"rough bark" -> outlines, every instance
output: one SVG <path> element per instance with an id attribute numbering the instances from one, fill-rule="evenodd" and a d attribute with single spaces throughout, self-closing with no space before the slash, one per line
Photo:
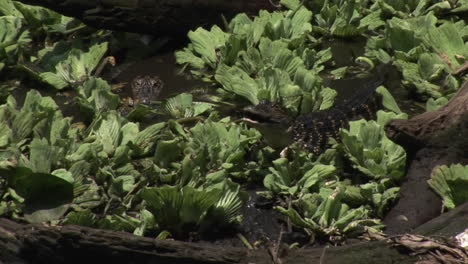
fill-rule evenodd
<path id="1" fill-rule="evenodd" d="M 161 240 L 136 236 L 128 233 L 88 228 L 71 225 L 62 227 L 58 226 L 54 227 L 35 224 L 19 224 L 6 219 L 0 219 L 0 262 L 9 263 L 83 263 L 90 262 L 95 263 L 101 259 L 108 263 L 255 263 L 260 264 L 273 262 L 266 249 L 250 250 L 237 248 L 216 246 L 205 243 L 193 243 L 177 241 Z M 382 238 L 378 241 L 362 242 L 341 247 L 288 250 L 280 251 L 279 258 L 282 263 L 325 263 L 329 264 L 348 263 L 413 263 L 420 258 L 430 258 L 431 253 L 425 252 L 419 252 L 420 256 L 412 256 L 407 253 L 412 250 L 407 248 L 402 252 L 404 236 L 399 236 L 388 239 Z M 419 234 L 449 237 L 462 232 L 466 227 L 468 212 L 468 202 L 445 214 L 416 230 Z M 451 246 L 455 250 L 461 250 Z"/>
<path id="2" fill-rule="evenodd" d="M 408 149 L 418 149 L 424 146 L 428 145 L 429 141 L 446 129 L 450 128 L 459 122 L 464 115 L 468 113 L 468 81 L 465 81 L 462 85 L 457 93 L 451 98 L 447 104 L 439 109 L 418 115 L 408 120 L 392 120 L 386 127 L 387 135 L 394 141 Z"/>
<path id="3" fill-rule="evenodd" d="M 228 19 L 240 12 L 255 14 L 261 9 L 271 10 L 275 8 L 268 0 L 240 0 L 236 1 L 226 0 L 126 0 L 68 0 L 64 1 L 50 0 L 17 0 L 27 4 L 43 6 L 65 15 L 77 18 L 89 25 L 94 27 L 114 30 L 149 34 L 160 36 L 185 37 L 189 29 L 194 29 L 199 26 L 209 26 L 222 23 L 221 15 L 223 15 Z"/>
<path id="4" fill-rule="evenodd" d="M 466 81 L 455 96 L 443 107 L 437 110 L 418 115 L 408 120 L 393 120 L 386 128 L 389 137 L 404 147 L 411 156 L 411 162 L 408 166 L 408 171 L 400 191 L 400 199 L 383 220 L 387 227 L 386 232 L 392 234 L 409 232 L 416 227 L 432 219 L 440 214 L 442 207 L 441 198 L 428 186 L 427 181 L 431 175 L 433 168 L 439 165 L 448 165 L 456 163 L 466 164 L 468 155 L 468 141 L 466 137 L 468 133 L 468 81 Z"/>
<path id="5" fill-rule="evenodd" d="M 247 251 L 242 249 L 214 247 L 209 245 L 167 240 L 157 240 L 145 237 L 140 237 L 124 232 L 116 232 L 72 225 L 60 227 L 53 227 L 35 224 L 18 224 L 5 219 L 0 219 L 0 246 L 3 250 L 0 260 L 10 263 L 19 260 L 23 263 L 78 263 L 95 262 L 96 257 L 106 260 L 106 263 L 224 263 L 240 263 L 247 257 Z"/>

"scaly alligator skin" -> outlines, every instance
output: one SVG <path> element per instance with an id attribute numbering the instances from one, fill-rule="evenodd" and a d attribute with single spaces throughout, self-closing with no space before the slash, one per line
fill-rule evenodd
<path id="1" fill-rule="evenodd" d="M 361 118 L 370 119 L 374 117 L 376 109 L 378 105 L 375 94 L 375 89 L 383 83 L 382 78 L 367 85 L 355 93 L 350 99 L 339 102 L 334 106 L 328 109 L 300 115 L 295 119 L 288 117 L 284 111 L 278 109 L 277 105 L 267 102 L 262 102 L 256 106 L 244 109 L 248 116 L 262 122 L 270 122 L 274 123 L 287 124 L 293 135 L 294 141 L 298 142 L 306 148 L 316 154 L 322 153 L 327 147 L 328 138 L 332 137 L 338 140 L 340 139 L 340 128 L 349 128 L 349 121 L 356 120 Z"/>
<path id="2" fill-rule="evenodd" d="M 121 104 L 118 110 L 123 116 L 127 116 L 131 111 L 135 109 L 136 105 L 140 104 L 144 104 L 149 105 L 153 101 L 157 100 L 160 93 L 164 85 L 163 81 L 157 76 L 141 75 L 134 78 L 131 84 L 132 96 L 125 98 L 121 100 Z"/>
<path id="3" fill-rule="evenodd" d="M 132 82 L 132 91 L 133 99 L 135 103 L 149 104 L 153 101 L 156 100 L 164 85 L 163 81 L 159 77 L 155 76 L 150 76 L 147 75 L 143 76 L 137 76 Z"/>

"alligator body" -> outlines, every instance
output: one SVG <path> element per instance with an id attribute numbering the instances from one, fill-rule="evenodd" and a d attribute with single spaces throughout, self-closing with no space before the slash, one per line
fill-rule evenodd
<path id="1" fill-rule="evenodd" d="M 256 106 L 245 109 L 249 117 L 265 122 L 279 123 L 286 124 L 289 128 L 288 130 L 292 132 L 292 137 L 294 141 L 299 143 L 312 152 L 318 154 L 324 151 L 328 146 L 328 139 L 332 137 L 338 140 L 340 139 L 340 128 L 349 128 L 349 121 L 356 120 L 361 118 L 370 119 L 374 117 L 379 104 L 375 94 L 375 89 L 383 83 L 383 79 L 379 79 L 358 90 L 350 99 L 338 102 L 331 108 L 323 110 L 300 115 L 295 118 L 288 117 L 284 111 L 277 111 L 278 107 L 275 104 L 263 102 Z M 272 116 L 271 120 L 267 120 L 268 116 Z"/>
<path id="2" fill-rule="evenodd" d="M 349 121 L 355 120 L 363 118 L 368 120 L 374 118 L 379 104 L 375 94 L 376 88 L 382 84 L 384 80 L 378 80 L 357 91 L 350 99 L 337 104 L 329 109 L 309 113 L 298 116 L 294 121 L 291 127 L 295 140 L 314 153 L 320 153 L 324 151 L 328 145 L 328 138 L 332 137 L 338 140 L 340 139 L 340 128 L 349 128 Z"/>

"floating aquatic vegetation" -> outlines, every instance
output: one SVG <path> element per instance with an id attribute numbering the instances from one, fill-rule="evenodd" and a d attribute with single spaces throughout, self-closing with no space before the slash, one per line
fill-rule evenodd
<path id="1" fill-rule="evenodd" d="M 334 242 L 338 242 L 344 239 L 344 237 L 359 234 L 368 231 L 375 232 L 383 227 L 380 220 L 370 218 L 370 211 L 363 206 L 354 209 L 342 201 L 345 197 L 343 188 L 337 186 L 334 190 L 326 187 L 320 189 L 320 192 L 308 194 L 302 197 L 297 203 L 300 213 L 295 208 L 289 208 L 277 207 L 278 210 L 289 217 L 294 225 L 304 228 L 314 233 L 320 237 L 324 236 Z"/>
<path id="2" fill-rule="evenodd" d="M 340 0 L 336 1 L 330 0 L 332 1 L 324 1 L 320 12 L 315 15 L 316 24 L 318 25 L 319 29 L 314 28 L 314 30 L 319 30 L 322 32 L 328 32 L 330 35 L 338 37 L 352 37 L 359 36 L 367 30 L 367 24 L 361 25 L 360 23 L 363 18 L 363 11 L 365 8 L 367 3 L 353 0 L 351 1 L 346 1 Z"/>
<path id="3" fill-rule="evenodd" d="M 178 238 L 186 236 L 191 232 L 196 232 L 202 235 L 208 231 L 213 232 L 217 228 L 219 232 L 226 226 L 232 225 L 240 222 L 240 215 L 239 211 L 242 204 L 242 200 L 239 193 L 239 185 L 236 189 L 225 188 L 195 188 L 191 186 L 180 187 L 176 186 L 163 186 L 143 189 L 141 195 L 143 199 L 147 204 L 148 211 L 154 215 L 154 221 L 160 231 L 166 230 L 170 232 L 173 236 Z"/>
<path id="4" fill-rule="evenodd" d="M 60 43 L 56 45 L 54 49 L 49 49 L 43 53 L 43 55 L 39 62 L 39 67 L 43 68 L 45 72 L 39 72 L 39 78 L 48 83 L 57 89 L 62 89 L 71 85 L 75 86 L 82 83 L 89 78 L 91 73 L 97 66 L 107 49 L 107 43 L 105 42 L 90 46 L 88 53 L 76 48 L 64 47 L 60 47 Z M 57 57 L 62 58 L 57 61 Z"/>
<path id="5" fill-rule="evenodd" d="M 214 105 L 209 103 L 199 102 L 194 102 L 192 94 L 182 93 L 174 97 L 167 99 L 167 100 L 164 106 L 167 113 L 171 115 L 174 118 L 186 118 L 198 116 L 212 109 Z"/>
<path id="6" fill-rule="evenodd" d="M 0 19 L 0 71 L 7 65 L 16 64 L 19 58 L 21 58 L 23 54 L 32 41 L 29 30 L 25 29 L 23 31 L 23 23 L 21 19 L 17 17 L 9 16 L 1 16 Z"/>
<path id="7" fill-rule="evenodd" d="M 119 104 L 119 96 L 111 92 L 111 87 L 107 82 L 100 78 L 90 77 L 81 85 L 77 89 L 78 93 L 77 100 L 81 108 L 81 111 L 91 117 L 99 113 L 112 110 L 116 110 Z"/>
<path id="8" fill-rule="evenodd" d="M 186 65 L 192 74 L 211 82 L 217 81 L 225 90 L 245 98 L 252 104 L 256 104 L 262 99 L 278 102 L 293 112 L 298 112 L 301 98 L 305 98 L 307 109 L 319 109 L 323 96 L 332 101 L 334 96 L 324 95 L 321 79 L 318 74 L 323 68 L 323 63 L 331 58 L 330 50 L 316 51 L 308 46 L 308 35 L 312 30 L 310 22 L 312 13 L 304 7 L 300 7 L 292 11 L 272 12 L 260 11 L 259 16 L 252 20 L 244 14 L 238 14 L 229 24 L 229 30 L 225 32 L 215 25 L 210 31 L 201 28 L 188 33 L 192 43 L 183 50 L 176 52 L 177 63 Z"/>
<path id="9" fill-rule="evenodd" d="M 448 209 L 452 209 L 459 205 L 463 204 L 464 202 L 468 201 L 468 166 L 464 166 L 460 164 L 453 164 L 449 166 L 443 165 L 435 167 L 431 173 L 431 177 L 428 181 L 428 183 L 431 187 L 443 200 L 443 206 Z"/>
<path id="10" fill-rule="evenodd" d="M 324 184 L 326 182 L 337 180 L 336 167 L 332 165 L 326 165 L 315 162 L 312 154 L 299 150 L 289 150 L 293 152 L 293 156 L 290 160 L 286 158 L 280 158 L 273 161 L 273 167 L 269 167 L 270 173 L 265 176 L 264 181 L 264 186 L 274 194 L 285 194 L 293 196 L 297 195 L 301 195 L 312 192 L 317 192 Z"/>
<path id="11" fill-rule="evenodd" d="M 354 167 L 366 175 L 375 179 L 389 178 L 397 182 L 404 176 L 404 168 L 406 164 L 406 153 L 403 148 L 390 140 L 386 136 L 383 127 L 388 120 L 398 118 L 405 118 L 404 114 L 399 115 L 388 112 L 378 111 L 377 116 L 377 121 L 364 121 L 366 120 L 351 121 L 349 130 L 345 129 L 341 131 L 342 140 L 345 151 L 347 155 L 352 162 Z"/>
<path id="12" fill-rule="evenodd" d="M 466 35 L 467 25 L 461 21 L 454 23 L 449 21 L 445 21 L 440 25 L 437 24 L 438 20 L 433 12 L 428 12 L 423 16 L 418 16 L 405 19 L 394 17 L 386 22 L 385 29 L 385 38 L 373 37 L 368 41 L 367 47 L 367 54 L 385 63 L 389 62 L 393 60 L 393 64 L 402 72 L 403 78 L 403 82 L 406 86 L 414 88 L 421 95 L 435 99 L 449 96 L 455 92 L 459 86 L 459 82 L 453 74 L 468 57 L 467 50 Z M 391 51 L 390 55 L 388 52 L 389 48 Z"/>
<path id="13" fill-rule="evenodd" d="M 76 30 L 84 27 L 81 22 L 77 22 L 74 18 L 66 17 L 43 7 L 26 5 L 15 1 L 5 0 L 0 3 L 0 70 L 7 65 L 12 66 L 19 64 L 32 62 L 36 59 L 34 53 L 31 53 L 32 47 L 32 37 L 40 38 L 39 36 L 55 34 L 70 34 Z"/>

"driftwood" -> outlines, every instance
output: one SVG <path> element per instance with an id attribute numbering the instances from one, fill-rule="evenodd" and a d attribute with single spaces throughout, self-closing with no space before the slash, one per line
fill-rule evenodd
<path id="1" fill-rule="evenodd" d="M 221 14 L 228 19 L 241 12 L 245 12 L 249 14 L 255 14 L 261 9 L 272 10 L 277 8 L 271 4 L 269 0 L 239 0 L 235 1 L 227 0 L 148 0 L 69 0 L 65 1 L 49 0 L 17 0 L 26 4 L 43 6 L 65 15 L 77 18 L 89 25 L 98 28 L 148 34 L 164 37 L 169 36 L 177 38 L 185 37 L 188 31 L 196 28 L 200 26 L 210 26 L 213 24 L 222 24 Z"/>
<path id="2" fill-rule="evenodd" d="M 62 227 L 58 226 L 54 227 L 35 224 L 19 224 L 6 219 L 0 219 L 0 263 L 95 263 L 102 259 L 109 263 L 218 263 L 222 264 L 239 263 L 273 263 L 267 249 L 249 250 L 241 248 L 224 247 L 203 243 L 195 243 L 165 240 L 160 240 L 144 237 L 135 236 L 129 233 L 109 231 L 71 225 Z M 419 252 L 420 256 L 412 256 L 407 254 L 409 249 L 401 251 L 402 241 L 408 240 L 403 236 L 398 236 L 390 239 L 382 238 L 378 241 L 362 242 L 351 245 L 338 247 L 291 250 L 284 250 L 278 255 L 282 263 L 325 263 L 329 264 L 350 263 L 413 263 L 421 257 L 430 258 L 430 252 Z M 425 235 L 452 236 L 463 231 L 468 213 L 468 202 L 454 210 L 432 221 L 438 224 L 427 225 L 422 231 Z M 453 228 L 446 230 L 439 228 L 450 224 Z M 453 250 L 461 251 L 452 245 Z"/>
<path id="3" fill-rule="evenodd" d="M 397 143 L 406 147 L 407 148 L 420 148 L 428 144 L 428 141 L 445 130 L 457 124 L 468 111 L 468 81 L 465 81 L 462 85 L 457 93 L 451 98 L 447 104 L 439 109 L 418 115 L 408 120 L 392 120 L 386 127 L 386 132 L 389 137 Z"/>
<path id="4" fill-rule="evenodd" d="M 437 110 L 418 115 L 408 120 L 393 120 L 386 127 L 387 134 L 393 140 L 404 147 L 411 156 L 406 179 L 401 188 L 399 201 L 385 217 L 384 222 L 387 226 L 386 232 L 395 234 L 407 232 L 439 215 L 442 207 L 442 203 L 440 197 L 432 191 L 427 183 L 433 168 L 439 165 L 448 165 L 456 163 L 467 164 L 468 144 L 467 136 L 468 132 L 468 81 L 466 81 L 455 96 L 443 107 Z"/>

